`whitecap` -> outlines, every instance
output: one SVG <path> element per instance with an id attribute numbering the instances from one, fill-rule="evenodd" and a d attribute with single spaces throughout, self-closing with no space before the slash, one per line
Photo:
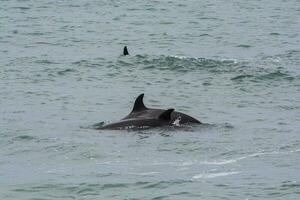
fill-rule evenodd
<path id="1" fill-rule="evenodd" d="M 184 56 L 173 55 L 169 56 L 172 57 L 180 59 L 189 59 L 191 57 Z"/>
<path id="2" fill-rule="evenodd" d="M 143 176 L 150 176 L 155 174 L 159 174 L 159 172 L 154 172 L 156 171 L 152 172 L 148 172 L 136 173 L 128 173 L 132 175 Z"/>
<path id="3" fill-rule="evenodd" d="M 239 174 L 241 172 L 235 171 L 231 172 L 226 172 L 210 173 L 204 173 L 198 174 L 193 176 L 192 179 L 206 179 L 220 177 L 231 175 Z"/>
<path id="4" fill-rule="evenodd" d="M 300 149 L 295 149 L 297 150 L 291 150 L 290 153 L 295 153 L 300 152 Z"/>
<path id="5" fill-rule="evenodd" d="M 212 161 L 204 161 L 200 164 L 213 165 L 222 165 L 234 163 L 238 161 L 240 159 L 231 159 L 229 160 Z"/>

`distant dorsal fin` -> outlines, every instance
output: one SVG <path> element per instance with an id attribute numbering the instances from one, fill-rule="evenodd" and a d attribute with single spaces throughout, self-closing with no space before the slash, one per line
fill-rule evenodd
<path id="1" fill-rule="evenodd" d="M 129 53 L 126 45 L 123 50 L 123 55 L 129 55 Z"/>
<path id="2" fill-rule="evenodd" d="M 143 102 L 144 93 L 143 95 L 143 93 L 141 94 L 136 98 L 132 112 L 133 114 L 133 112 L 137 112 L 142 111 L 147 109 Z"/>
<path id="3" fill-rule="evenodd" d="M 166 120 L 166 121 L 170 121 L 171 119 L 171 113 L 175 110 L 173 109 L 169 109 L 160 114 L 159 119 Z"/>

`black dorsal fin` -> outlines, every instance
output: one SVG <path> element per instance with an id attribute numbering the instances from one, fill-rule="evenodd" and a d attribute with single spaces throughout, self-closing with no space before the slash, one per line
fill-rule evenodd
<path id="1" fill-rule="evenodd" d="M 133 112 L 137 112 L 142 111 L 147 109 L 143 102 L 144 93 L 143 95 L 143 93 L 141 94 L 136 98 L 132 112 L 133 114 Z"/>
<path id="2" fill-rule="evenodd" d="M 165 111 L 159 115 L 159 119 L 166 120 L 166 121 L 170 121 L 171 119 L 171 115 L 174 110 L 175 109 L 169 109 Z"/>
<path id="3" fill-rule="evenodd" d="M 129 55 L 129 53 L 126 45 L 123 50 L 123 55 Z"/>

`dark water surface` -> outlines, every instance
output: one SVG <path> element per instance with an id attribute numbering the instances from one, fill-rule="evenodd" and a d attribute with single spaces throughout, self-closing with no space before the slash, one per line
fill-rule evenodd
<path id="1" fill-rule="evenodd" d="M 300 20 L 300 0 L 250 1 L 125 1 L 121 0 L 107 1 L 55 1 L 11 0 L 0 2 L 0 175 L 0 199 L 50 200 L 55 199 L 196 199 L 300 199 Z M 171 108 L 187 113 L 210 125 L 173 129 L 154 129 L 134 131 L 102 131 L 91 129 L 91 125 L 101 122 L 113 122 L 127 115 L 132 108 L 135 97 L 141 93 L 145 93 L 145 104 L 150 107 Z M 120 56 L 124 44 L 129 46 L 130 57 Z"/>

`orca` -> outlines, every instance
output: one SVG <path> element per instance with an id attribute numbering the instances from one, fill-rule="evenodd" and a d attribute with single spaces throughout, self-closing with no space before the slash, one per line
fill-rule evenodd
<path id="1" fill-rule="evenodd" d="M 128 46 L 124 46 L 123 50 L 123 54 L 124 56 L 129 55 L 129 53 L 127 47 Z"/>
<path id="2" fill-rule="evenodd" d="M 156 127 L 172 125 L 170 123 L 171 117 L 171 113 L 175 110 L 173 109 L 168 109 L 160 114 L 160 115 L 156 117 L 146 118 L 141 117 L 137 118 L 131 118 L 123 119 L 118 122 L 108 124 L 100 128 L 101 129 L 116 129 L 141 128 Z"/>
<path id="3" fill-rule="evenodd" d="M 179 112 L 173 110 L 175 109 L 160 109 L 148 108 L 144 105 L 143 100 L 144 94 L 140 94 L 136 99 L 131 113 L 126 116 L 118 122 L 113 123 L 105 125 L 98 129 L 114 129 L 137 128 L 155 127 L 166 126 L 179 126 L 183 124 L 189 124 L 193 123 L 200 124 L 202 123 L 200 121 L 186 114 Z"/>
<path id="4" fill-rule="evenodd" d="M 130 114 L 129 114 L 125 117 L 123 119 L 133 118 L 144 117 L 158 116 L 159 115 L 166 110 L 164 109 L 159 109 L 151 108 L 147 108 L 144 104 L 143 100 L 144 94 L 142 93 L 137 97 L 135 101 L 134 106 Z M 171 113 L 171 121 L 172 123 L 176 121 L 174 120 L 180 120 L 180 124 L 192 123 L 196 123 L 200 124 L 202 123 L 198 120 L 186 114 L 179 112 L 175 111 Z"/>

